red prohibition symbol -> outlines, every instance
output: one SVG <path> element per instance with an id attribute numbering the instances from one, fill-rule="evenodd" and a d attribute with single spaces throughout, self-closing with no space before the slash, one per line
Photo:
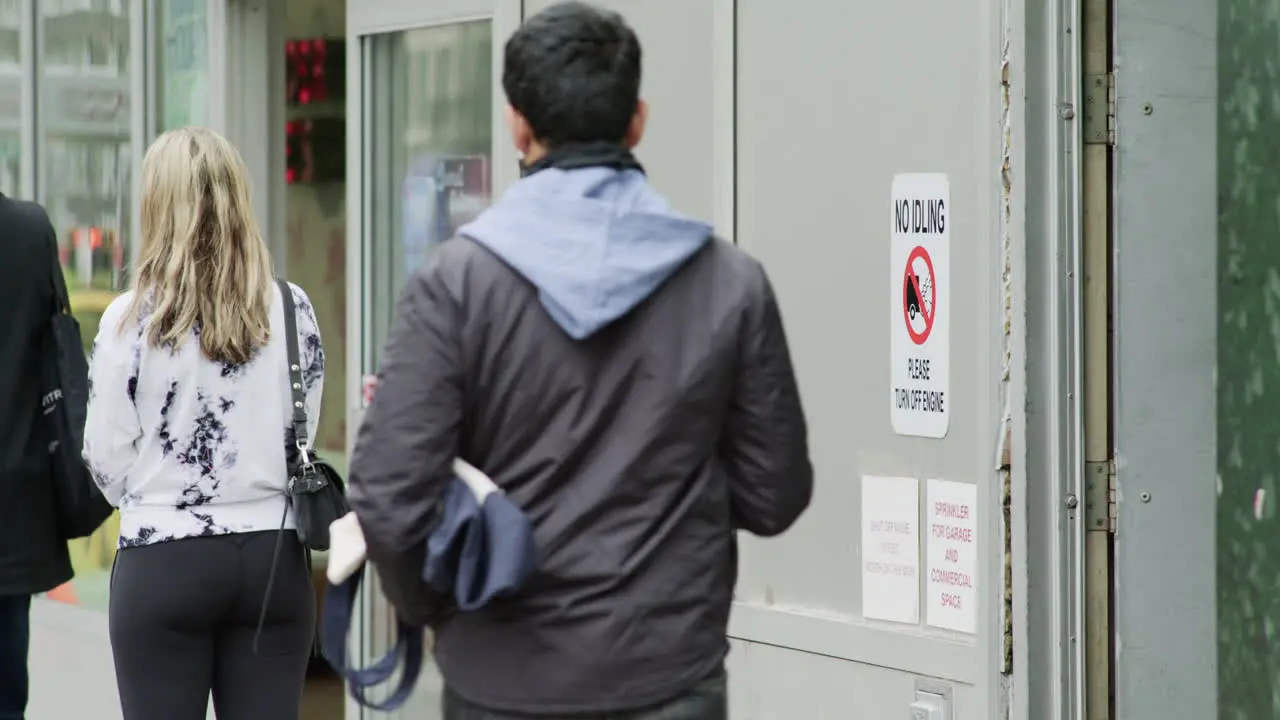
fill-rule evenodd
<path id="1" fill-rule="evenodd" d="M 936 278 L 930 256 L 923 247 L 917 246 L 911 251 L 905 265 L 903 283 L 903 302 L 904 320 L 907 331 L 913 343 L 923 345 L 930 335 L 936 316 Z M 924 278 L 916 274 L 914 267 L 916 260 L 922 260 L 926 271 Z M 911 322 L 918 317 L 923 317 L 923 329 L 917 331 Z"/>

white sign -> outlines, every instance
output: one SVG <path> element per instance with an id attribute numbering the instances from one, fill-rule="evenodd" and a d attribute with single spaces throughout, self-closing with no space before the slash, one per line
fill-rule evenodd
<path id="1" fill-rule="evenodd" d="M 944 174 L 903 174 L 894 176 L 891 193 L 890 312 L 891 334 L 891 424 L 897 434 L 943 439 L 948 432 L 950 403 L 949 382 L 951 289 L 949 267 L 950 200 L 948 177 Z"/>
<path id="2" fill-rule="evenodd" d="M 978 561 L 977 488 L 975 484 L 932 479 L 927 482 L 926 512 L 927 562 L 926 601 L 927 625 L 972 634 L 977 632 L 977 567 Z"/>
<path id="3" fill-rule="evenodd" d="M 919 482 L 914 478 L 863 476 L 862 481 L 861 515 L 862 519 L 862 611 L 865 618 L 912 624 L 919 623 Z"/>

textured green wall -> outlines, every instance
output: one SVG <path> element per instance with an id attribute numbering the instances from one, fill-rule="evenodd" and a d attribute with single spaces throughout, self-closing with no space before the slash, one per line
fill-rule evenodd
<path id="1" fill-rule="evenodd" d="M 1280 717 L 1280 515 L 1280 346 L 1280 0 L 1219 0 L 1218 73 L 1218 190 L 1219 194 L 1217 414 L 1219 487 L 1217 514 L 1217 582 L 1219 655 L 1219 717 L 1223 720 L 1257 720 Z"/>

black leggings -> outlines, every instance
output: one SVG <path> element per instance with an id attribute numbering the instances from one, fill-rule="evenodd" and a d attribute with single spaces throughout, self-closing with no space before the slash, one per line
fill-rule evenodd
<path id="1" fill-rule="evenodd" d="M 302 550 L 294 531 L 285 534 L 275 581 L 256 653 L 253 645 L 278 533 L 272 531 L 184 539 L 118 551 L 111 581 L 109 620 L 111 641 L 124 720 L 205 720 L 211 692 L 217 717 L 229 720 L 281 720 L 297 718 L 315 629 L 315 599 Z"/>

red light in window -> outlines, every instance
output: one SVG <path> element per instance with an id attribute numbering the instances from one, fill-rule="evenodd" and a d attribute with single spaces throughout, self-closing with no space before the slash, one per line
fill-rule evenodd
<path id="1" fill-rule="evenodd" d="M 343 94 L 343 41 L 335 38 L 312 37 L 308 38 L 296 38 L 286 41 L 286 60 L 287 76 L 286 80 L 287 102 L 291 105 L 304 105 L 328 102 Z"/>

